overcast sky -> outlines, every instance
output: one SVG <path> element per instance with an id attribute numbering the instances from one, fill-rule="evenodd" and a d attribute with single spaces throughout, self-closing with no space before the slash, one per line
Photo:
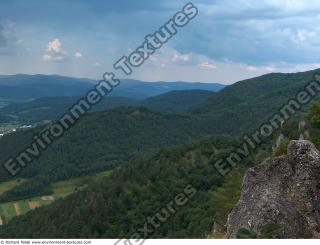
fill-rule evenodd
<path id="1" fill-rule="evenodd" d="M 151 81 L 193 81 L 216 82 L 228 84 L 246 78 L 272 72 L 293 72 L 314 69 L 320 67 L 319 55 L 320 47 L 320 1 L 316 0 L 301 1 L 292 0 L 198 0 L 192 2 L 199 8 L 199 14 L 171 40 L 145 63 L 142 67 L 135 69 L 130 78 Z M 151 34 L 172 17 L 175 12 L 180 10 L 187 1 L 167 0 L 158 1 L 142 0 L 57 0 L 53 1 L 33 0 L 1 0 L 0 5 L 0 74 L 30 73 L 57 74 L 79 77 L 98 78 L 106 71 L 113 71 L 112 66 L 121 56 L 127 55 L 141 44 L 147 34 Z"/>

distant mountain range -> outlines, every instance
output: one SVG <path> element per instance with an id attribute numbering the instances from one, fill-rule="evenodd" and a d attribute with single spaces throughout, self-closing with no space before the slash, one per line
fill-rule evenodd
<path id="1" fill-rule="evenodd" d="M 0 76 L 0 100 L 13 101 L 15 102 L 52 96 L 80 96 L 84 94 L 98 81 L 87 79 L 83 79 L 59 76 L 55 75 L 29 75 L 20 74 L 16 75 Z M 121 86 L 119 86 L 112 92 L 111 96 L 125 97 L 137 99 L 143 99 L 154 96 L 174 90 L 191 90 L 196 89 L 212 91 L 218 91 L 225 87 L 224 85 L 216 83 L 200 83 L 178 82 L 147 82 L 135 80 L 121 80 Z"/>
<path id="2" fill-rule="evenodd" d="M 40 159 L 42 171 L 36 163 L 26 169 L 25 177 L 32 177 L 41 174 L 46 175 L 45 171 L 52 171 L 56 164 L 65 163 L 61 173 L 55 171 L 56 179 L 74 177 L 85 173 L 99 171 L 98 168 L 107 169 L 112 168 L 136 155 L 170 145 L 177 144 L 209 134 L 228 134 L 237 135 L 249 132 L 264 121 L 280 107 L 310 80 L 314 71 L 294 74 L 271 74 L 239 82 L 209 96 L 202 102 L 197 103 L 182 113 L 165 113 L 157 112 L 150 107 L 167 108 L 175 108 L 170 105 L 170 101 L 179 102 L 179 98 L 183 98 L 186 92 L 172 92 L 145 100 L 143 105 L 139 104 L 128 108 L 117 108 L 101 112 L 89 113 L 61 139 L 47 150 L 45 159 Z M 15 155 L 31 138 L 26 137 L 25 132 L 7 135 L 0 144 L 0 160 L 4 161 L 11 155 Z M 32 110 L 32 101 L 31 106 L 27 102 L 25 108 L 20 104 L 16 109 L 12 104 L 11 111 L 12 115 L 24 116 L 22 114 L 37 115 Z M 50 106 L 55 107 L 57 111 L 64 109 L 65 104 L 59 105 L 56 99 L 50 100 L 37 108 L 44 109 Z M 193 94 L 200 91 L 190 91 L 186 101 L 190 101 L 190 97 L 197 97 Z M 0 181 L 8 177 L 0 170 Z M 29 134 L 31 136 L 42 128 L 36 128 Z M 104 147 L 90 148 L 97 144 Z M 76 169 L 71 171 L 64 171 L 65 167 L 69 169 Z M 92 142 L 88 147 L 87 140 Z M 78 156 L 84 152 L 83 157 Z M 104 152 L 109 152 L 105 157 Z M 59 157 L 55 152 L 59 151 Z M 82 166 L 80 171 L 78 164 Z"/>
<path id="3" fill-rule="evenodd" d="M 124 97 L 110 96 L 105 98 L 93 108 L 93 111 L 97 111 L 109 109 L 122 106 L 144 106 L 162 112 L 181 112 L 199 103 L 203 102 L 215 93 L 204 90 L 187 90 L 175 91 L 176 90 L 142 100 Z M 26 124 L 27 123 L 35 123 L 47 120 L 57 119 L 60 116 L 67 112 L 68 108 L 76 102 L 81 97 L 76 96 L 72 97 L 45 97 L 26 102 L 14 103 L 8 105 L 0 109 L 0 123 L 17 122 Z"/>
<path id="4" fill-rule="evenodd" d="M 216 92 L 224 88 L 226 86 L 218 83 L 200 83 L 180 82 L 182 81 L 176 82 L 145 82 L 134 80 L 123 80 L 120 86 L 112 92 L 112 96 L 120 96 L 132 98 L 143 99 L 153 96 L 159 95 L 170 91 L 177 90 L 204 90 Z"/>

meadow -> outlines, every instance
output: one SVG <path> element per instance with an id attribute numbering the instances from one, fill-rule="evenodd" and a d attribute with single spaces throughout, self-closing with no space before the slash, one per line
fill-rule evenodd
<path id="1" fill-rule="evenodd" d="M 48 196 L 38 196 L 30 198 L 17 201 L 4 203 L 0 203 L 0 225 L 9 221 L 14 217 L 23 215 L 32 210 L 43 206 L 48 205 L 57 200 L 65 198 L 71 194 L 81 190 L 86 187 L 90 183 L 96 181 L 109 175 L 111 171 L 105 171 L 107 172 L 102 172 L 95 175 L 72 179 L 71 180 L 55 182 L 56 183 L 51 184 L 51 189 L 53 190 L 53 194 Z M 1 183 L 0 184 L 0 196 L 5 192 L 19 185 L 23 184 L 27 180 L 21 179 L 17 179 Z"/>

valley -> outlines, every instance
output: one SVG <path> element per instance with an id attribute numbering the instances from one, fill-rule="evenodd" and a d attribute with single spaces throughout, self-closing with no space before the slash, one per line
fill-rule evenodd
<path id="1" fill-rule="evenodd" d="M 309 107 L 306 107 L 244 160 L 228 176 L 221 176 L 215 167 L 215 162 L 225 157 L 240 144 L 242 134 L 249 132 L 278 110 L 280 106 L 308 83 L 316 71 L 294 74 L 271 74 L 238 82 L 217 92 L 198 90 L 175 90 L 142 100 L 117 97 L 108 97 L 91 112 L 82 117 L 78 123 L 21 172 L 17 179 L 13 180 L 2 168 L 0 172 L 0 215 L 4 225 L 0 227 L 0 237 L 56 238 L 85 237 L 105 238 L 128 237 L 142 224 L 135 218 L 151 216 L 186 186 L 190 185 L 197 191 L 195 195 L 185 207 L 153 233 L 151 237 L 188 238 L 201 238 L 215 236 L 213 227 L 218 224 L 225 224 L 229 213 L 236 203 L 240 194 L 242 177 L 249 168 L 255 166 L 276 152 L 284 152 L 273 147 L 280 133 L 287 139 L 298 138 L 297 125 L 301 118 L 308 120 Z M 3 116 L 16 115 L 19 120 L 2 125 L 11 126 L 29 122 L 35 123 L 35 127 L 5 134 L 0 142 L 0 160 L 5 161 L 8 157 L 16 154 L 31 142 L 33 136 L 39 133 L 59 116 L 67 106 L 78 97 L 46 97 L 27 102 L 8 105 L 0 110 Z M 60 229 L 56 224 L 60 219 L 64 220 Z M 48 220 L 46 227 L 40 224 L 43 219 Z M 219 235 L 227 233 L 223 225 Z M 310 131 L 312 136 L 317 134 L 315 128 Z"/>

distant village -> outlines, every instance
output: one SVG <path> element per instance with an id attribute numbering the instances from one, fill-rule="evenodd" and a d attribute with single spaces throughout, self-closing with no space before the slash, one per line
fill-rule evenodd
<path id="1" fill-rule="evenodd" d="M 22 125 L 22 126 L 8 130 L 9 129 L 1 129 L 0 127 L 0 138 L 7 134 L 13 133 L 19 130 L 23 130 L 32 128 L 35 126 L 31 125 Z"/>

